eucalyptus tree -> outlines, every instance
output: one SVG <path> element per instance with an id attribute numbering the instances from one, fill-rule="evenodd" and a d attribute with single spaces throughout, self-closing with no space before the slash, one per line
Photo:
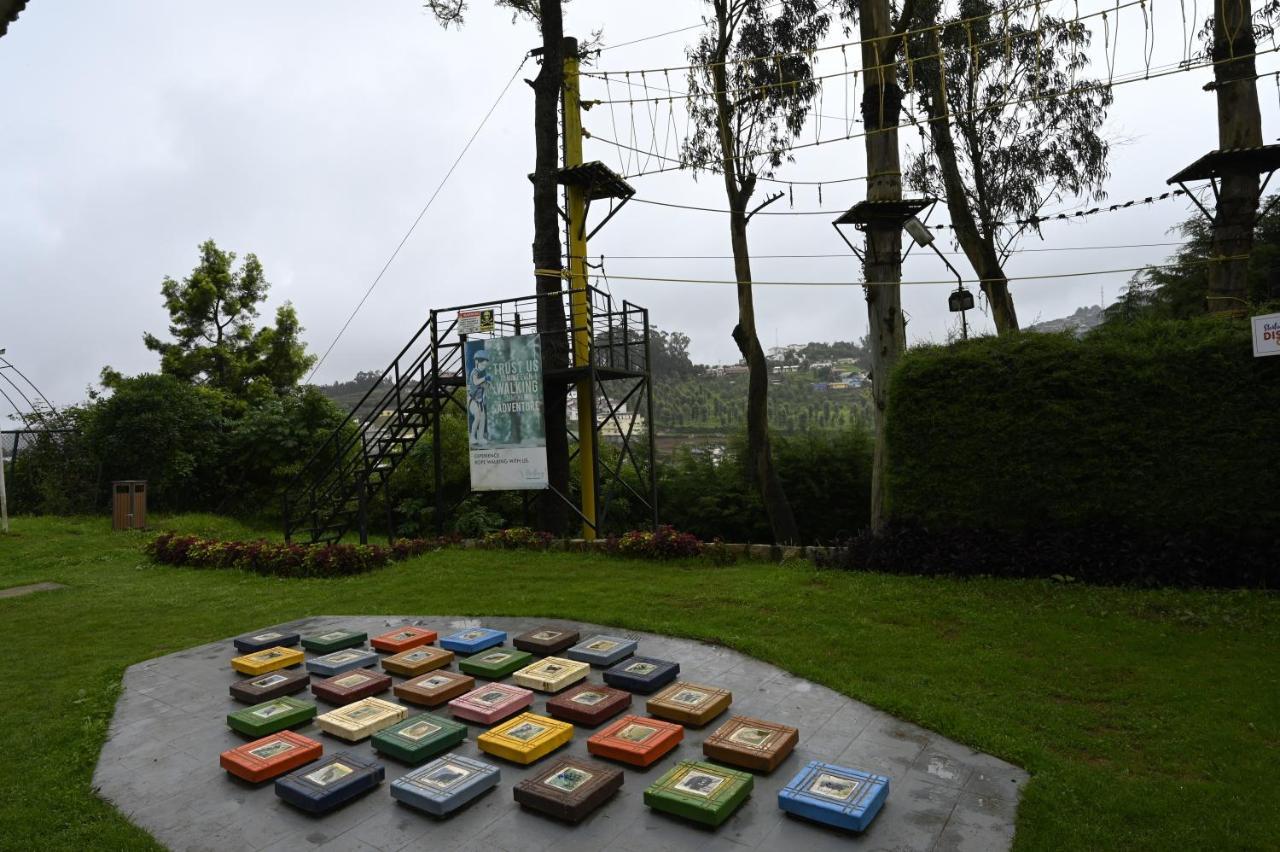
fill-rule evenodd
<path id="1" fill-rule="evenodd" d="M 559 103 L 563 92 L 564 33 L 562 0 L 493 0 L 498 7 L 511 9 L 515 17 L 533 21 L 540 29 L 541 45 L 537 52 L 541 68 L 531 84 L 534 91 L 535 166 L 532 177 L 534 238 L 532 250 L 538 300 L 537 325 L 543 341 L 542 355 L 545 368 L 568 367 L 567 325 L 563 302 L 562 254 L 558 214 L 558 188 L 554 177 L 559 166 Z M 569 495 L 569 451 L 566 414 L 567 385 L 559 382 L 544 382 L 544 416 L 549 484 L 562 495 Z M 427 0 L 426 6 L 444 26 L 462 25 L 468 0 Z M 539 526 L 547 531 L 563 532 L 567 522 L 567 512 L 559 499 L 539 500 Z"/>
<path id="2" fill-rule="evenodd" d="M 1019 237 L 1040 230 L 1034 219 L 1049 205 L 1068 197 L 1105 198 L 1102 186 L 1108 175 L 1109 144 L 1100 131 L 1113 98 L 1108 84 L 1086 78 L 1091 31 L 1080 21 L 1041 14 L 1030 5 L 1008 7 L 989 0 L 962 0 L 948 12 L 938 0 L 920 0 L 920 20 L 909 35 L 907 52 L 899 71 L 903 85 L 916 94 L 927 122 L 920 127 L 925 149 L 909 161 L 907 180 L 918 190 L 945 198 L 955 238 L 972 266 L 991 307 L 997 331 L 1002 334 L 1018 330 L 1017 316 L 1004 267 Z"/>
<path id="3" fill-rule="evenodd" d="M 738 320 L 731 334 L 749 369 L 747 412 L 747 469 L 754 485 L 759 489 L 776 542 L 797 541 L 797 523 L 773 461 L 768 422 L 768 365 L 757 334 L 747 228 L 754 214 L 782 195 L 778 193 L 751 207 L 760 179 L 772 177 L 786 159 L 810 113 L 819 84 L 806 51 L 814 49 L 830 27 L 825 3 L 814 0 L 705 0 L 711 11 L 704 34 L 686 51 L 691 66 L 688 76 L 691 134 L 683 141 L 682 158 L 687 168 L 721 174 L 727 201 L 729 231 L 736 280 Z"/>

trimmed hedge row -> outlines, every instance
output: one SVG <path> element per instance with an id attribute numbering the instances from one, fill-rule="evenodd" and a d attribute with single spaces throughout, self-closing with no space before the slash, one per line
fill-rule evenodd
<path id="1" fill-rule="evenodd" d="M 889 515 L 896 530 L 865 554 L 880 570 L 907 570 L 906 561 L 927 561 L 915 570 L 969 573 L 1066 574 L 1106 581 L 1190 582 L 1213 585 L 1274 583 L 1274 560 L 1263 545 L 1280 527 L 1280 504 L 1272 481 L 1280 465 L 1280 359 L 1253 359 L 1247 323 L 1205 319 L 1107 326 L 1079 340 L 1067 335 L 1024 334 L 910 351 L 892 378 L 887 438 Z"/>

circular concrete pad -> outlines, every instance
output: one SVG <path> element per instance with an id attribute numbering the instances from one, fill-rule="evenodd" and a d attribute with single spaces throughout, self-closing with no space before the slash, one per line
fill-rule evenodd
<path id="1" fill-rule="evenodd" d="M 376 790 L 327 815 L 312 818 L 277 799 L 272 784 L 246 785 L 218 768 L 219 753 L 247 741 L 226 727 L 225 714 L 243 706 L 229 699 L 228 686 L 238 678 L 228 663 L 235 653 L 230 638 L 131 666 L 93 779 L 100 795 L 165 845 L 176 850 L 384 850 L 416 849 L 535 850 L 671 850 L 734 849 L 1001 850 L 1011 846 L 1018 797 L 1027 777 L 1023 771 L 756 660 L 718 646 L 588 624 L 541 619 L 425 617 L 319 617 L 260 628 L 313 633 L 340 627 L 375 634 L 403 624 L 421 625 L 445 633 L 479 624 L 507 631 L 509 637 L 543 624 L 562 624 L 580 630 L 584 638 L 598 632 L 624 635 L 639 641 L 639 654 L 680 662 L 681 678 L 731 689 L 733 707 L 704 729 L 688 729 L 680 747 L 646 770 L 626 767 L 623 790 L 578 826 L 568 826 L 519 807 L 511 790 L 531 770 L 479 753 L 474 739 L 485 727 L 473 725 L 468 739 L 457 751 L 501 766 L 500 786 L 446 820 L 435 819 L 391 800 L 387 784 L 410 768 L 385 758 L 386 781 Z M 678 760 L 703 759 L 701 742 L 732 713 L 792 724 L 801 731 L 797 750 L 771 775 L 756 775 L 753 795 L 724 825 L 713 831 L 650 810 L 642 802 L 642 791 Z M 863 835 L 850 835 L 785 815 L 777 806 L 776 792 L 811 758 L 890 776 L 890 792 L 883 810 Z M 311 723 L 298 731 L 322 742 L 327 753 L 345 749 L 375 755 L 368 741 L 350 745 L 321 732 Z M 585 741 L 593 730 L 577 727 L 573 743 L 556 753 L 588 758 Z M 531 710 L 543 713 L 547 696 L 539 693 Z M 637 695 L 631 712 L 644 713 L 644 697 Z M 600 683 L 599 668 L 588 679 Z"/>

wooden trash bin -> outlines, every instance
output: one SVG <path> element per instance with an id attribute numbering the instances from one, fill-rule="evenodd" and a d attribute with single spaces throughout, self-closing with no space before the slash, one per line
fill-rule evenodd
<path id="1" fill-rule="evenodd" d="M 112 492 L 112 517 L 114 530 L 146 529 L 146 491 L 146 481 L 137 480 L 113 481 Z"/>

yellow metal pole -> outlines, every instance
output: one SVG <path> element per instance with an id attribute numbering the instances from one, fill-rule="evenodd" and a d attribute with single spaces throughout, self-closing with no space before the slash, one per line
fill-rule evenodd
<path id="1" fill-rule="evenodd" d="M 574 363 L 575 367 L 589 367 L 591 346 L 589 301 L 586 271 L 586 197 L 584 187 L 572 185 L 567 186 L 566 209 L 568 220 L 569 281 Z M 596 432 L 594 426 L 594 392 L 592 380 L 588 376 L 577 381 L 578 428 L 581 510 L 585 520 L 582 527 L 583 539 L 596 539 L 596 499 L 595 488 Z M 564 94 L 563 111 L 565 168 L 571 168 L 583 163 L 578 46 L 576 39 L 566 38 L 564 44 Z"/>

